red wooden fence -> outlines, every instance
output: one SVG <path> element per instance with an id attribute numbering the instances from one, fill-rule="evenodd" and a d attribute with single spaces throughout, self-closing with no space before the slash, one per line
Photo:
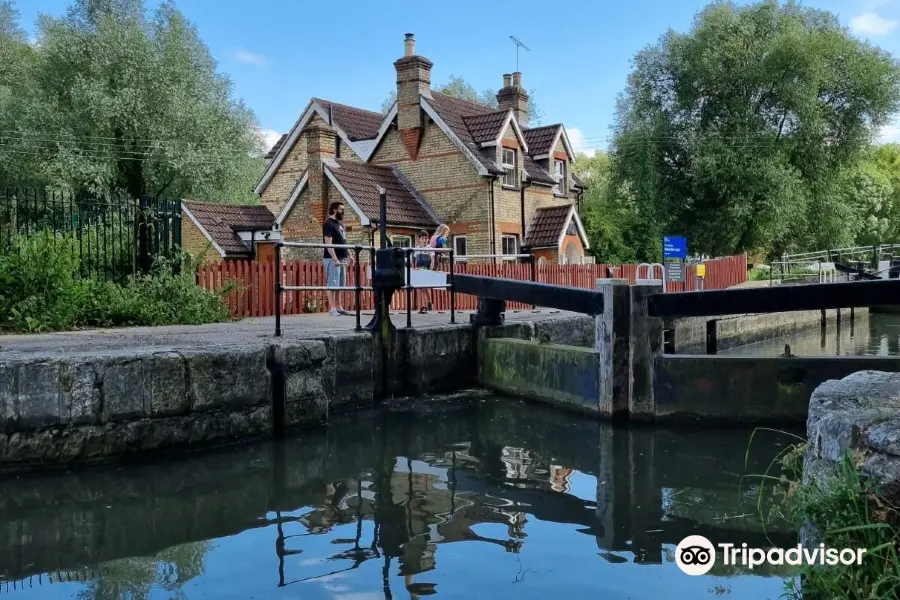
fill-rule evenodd
<path id="1" fill-rule="evenodd" d="M 202 268 L 197 275 L 198 285 L 210 291 L 227 291 L 226 299 L 233 315 L 239 317 L 274 315 L 274 268 L 271 262 L 263 263 L 237 260 L 221 262 Z M 596 279 L 607 277 L 607 267 L 615 268 L 617 277 L 625 278 L 634 283 L 638 265 L 629 264 L 618 266 L 602 264 L 584 265 L 567 265 L 545 264 L 536 266 L 536 281 L 585 288 L 594 288 Z M 704 290 L 721 289 L 746 281 L 746 255 L 740 255 L 706 261 Z M 321 262 L 282 261 L 282 281 L 284 285 L 321 286 L 325 284 L 324 268 Z M 475 264 L 457 263 L 456 272 L 524 280 L 531 280 L 531 267 L 527 264 L 498 263 Z M 324 291 L 287 291 L 282 294 L 282 315 L 326 311 Z M 696 290 L 695 265 L 687 265 L 685 283 L 667 283 L 668 292 Z M 450 294 L 445 290 L 429 290 L 434 310 L 449 310 Z M 474 296 L 456 294 L 456 310 L 475 310 L 477 300 Z M 355 291 L 340 291 L 339 295 L 343 308 L 355 311 Z M 372 310 L 375 304 L 372 291 L 362 291 L 360 297 L 361 310 Z M 392 310 L 406 310 L 406 291 L 402 290 L 393 296 Z M 355 286 L 355 268 L 349 268 L 346 285 Z M 414 300 L 414 309 L 424 304 L 423 290 L 417 290 L 418 298 Z M 371 285 L 367 278 L 367 264 L 362 264 L 363 285 Z M 522 309 L 528 306 L 510 301 L 509 309 Z"/>

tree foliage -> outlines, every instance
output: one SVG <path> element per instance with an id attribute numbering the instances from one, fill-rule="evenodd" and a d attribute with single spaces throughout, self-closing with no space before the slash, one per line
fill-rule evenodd
<path id="1" fill-rule="evenodd" d="M 447 82 L 433 89 L 436 91 L 454 97 L 492 107 L 497 108 L 496 90 L 486 89 L 479 92 L 469 83 L 461 77 L 451 74 Z M 528 111 L 528 123 L 530 127 L 541 125 L 544 113 L 534 100 L 535 90 L 529 90 Z M 396 101 L 397 94 L 395 90 L 390 92 L 382 103 L 381 108 L 382 113 L 387 114 Z"/>
<path id="2" fill-rule="evenodd" d="M 693 250 L 715 255 L 763 249 L 777 252 L 799 246 L 826 246 L 871 230 L 874 235 L 888 226 L 880 215 L 864 226 L 848 227 L 863 214 L 882 215 L 884 204 L 870 194 L 884 183 L 860 166 L 874 134 L 900 106 L 900 68 L 889 54 L 849 36 L 833 14 L 775 0 L 767 0 L 748 6 L 716 1 L 699 13 L 691 30 L 683 35 L 670 30 L 656 44 L 637 53 L 626 90 L 619 100 L 611 153 L 608 193 L 632 196 L 649 245 L 635 249 L 638 258 L 656 258 L 661 234 L 687 234 Z"/>
<path id="3" fill-rule="evenodd" d="M 264 165 L 261 157 L 263 146 L 255 116 L 243 103 L 234 99 L 231 82 L 221 74 L 194 26 L 167 0 L 150 14 L 141 0 L 76 0 L 63 18 L 40 17 L 36 44 L 29 44 L 18 26 L 12 2 L 3 0 L 0 5 L 0 54 L 4 59 L 0 79 L 0 172 L 3 181 L 91 191 L 125 191 L 133 196 L 162 195 L 229 201 L 246 200 Z"/>

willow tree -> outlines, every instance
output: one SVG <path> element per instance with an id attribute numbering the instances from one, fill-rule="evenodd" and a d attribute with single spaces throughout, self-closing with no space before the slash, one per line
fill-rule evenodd
<path id="1" fill-rule="evenodd" d="M 792 244 L 828 243 L 822 233 L 838 229 L 849 210 L 836 182 L 846 167 L 856 164 L 878 128 L 886 123 L 900 102 L 900 69 L 888 53 L 850 36 L 833 14 L 773 0 L 744 6 L 718 1 L 700 12 L 688 33 L 667 32 L 658 43 L 637 53 L 626 90 L 619 100 L 612 147 L 611 179 L 616 190 L 626 186 L 633 193 L 646 229 L 652 230 L 655 240 L 664 233 L 688 235 L 692 250 L 715 254 L 788 247 Z"/>
<path id="2" fill-rule="evenodd" d="M 17 124 L 18 151 L 38 157 L 43 178 L 50 185 L 80 189 L 124 192 L 132 196 L 153 195 L 192 197 L 223 201 L 246 200 L 263 167 L 262 144 L 254 114 L 233 95 L 231 82 L 221 73 L 194 26 L 168 1 L 149 14 L 141 0 L 78 0 L 63 18 L 41 16 L 30 79 L 31 93 L 21 95 L 19 111 L 25 115 Z"/>

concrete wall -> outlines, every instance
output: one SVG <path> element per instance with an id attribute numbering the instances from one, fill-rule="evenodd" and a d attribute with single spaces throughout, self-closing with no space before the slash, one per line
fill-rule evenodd
<path id="1" fill-rule="evenodd" d="M 598 413 L 599 383 L 599 355 L 591 349 L 526 340 L 488 338 L 480 341 L 478 352 L 479 382 L 483 387 L 515 396 L 524 397 L 567 408 L 593 413 Z"/>
<path id="2" fill-rule="evenodd" d="M 523 322 L 476 332 L 467 323 L 412 330 L 396 329 L 386 385 L 381 380 L 375 342 L 368 332 L 309 339 L 252 340 L 243 346 L 225 345 L 194 349 L 162 350 L 150 348 L 35 356 L 19 355 L 0 363 L 0 471 L 95 461 L 168 449 L 198 447 L 272 435 L 283 428 L 322 425 L 334 413 L 372 406 L 376 398 L 450 392 L 477 385 L 477 337 L 498 336 L 534 339 L 542 335 L 557 343 L 570 343 L 586 336 L 585 319 L 577 317 L 538 322 Z"/>
<path id="3" fill-rule="evenodd" d="M 900 359 L 893 357 L 791 357 L 667 356 L 655 359 L 654 385 L 655 415 L 657 420 L 706 420 L 717 419 L 741 422 L 770 422 L 781 424 L 806 422 L 811 395 L 817 386 L 830 379 L 841 378 L 858 371 L 869 370 L 900 372 Z"/>
<path id="4" fill-rule="evenodd" d="M 792 334 L 819 326 L 821 319 L 821 311 L 798 311 L 792 312 L 749 315 L 738 315 L 717 319 L 717 347 L 719 351 Z M 692 318 L 678 319 L 674 321 L 675 339 L 675 349 L 677 353 L 704 353 L 706 346 L 706 324 L 711 318 Z M 856 308 L 854 312 L 855 319 L 865 319 L 868 315 L 868 308 Z M 828 310 L 825 315 L 828 322 L 836 321 L 838 310 Z M 850 309 L 842 309 L 841 314 L 842 322 L 848 322 L 850 315 Z"/>

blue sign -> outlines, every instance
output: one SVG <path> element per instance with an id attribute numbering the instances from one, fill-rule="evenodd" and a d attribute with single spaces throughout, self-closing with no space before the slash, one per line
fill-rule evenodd
<path id="1" fill-rule="evenodd" d="M 685 237 L 681 236 L 663 236 L 663 258 L 672 258 L 685 259 L 687 256 L 687 242 Z"/>

